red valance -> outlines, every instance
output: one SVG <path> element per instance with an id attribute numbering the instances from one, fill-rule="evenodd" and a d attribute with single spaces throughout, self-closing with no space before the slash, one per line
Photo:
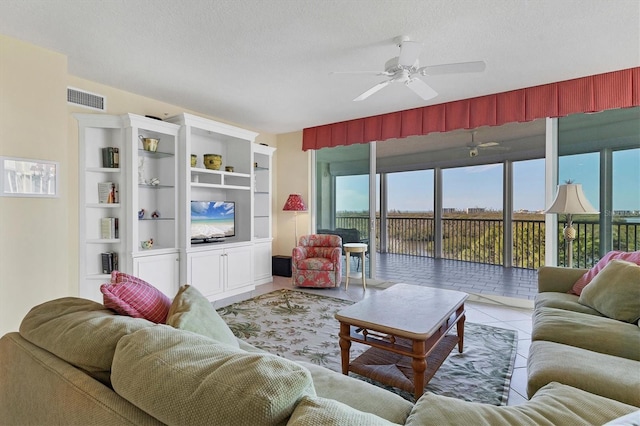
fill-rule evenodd
<path id="1" fill-rule="evenodd" d="M 609 109 L 640 106 L 640 67 L 628 69 L 501 93 L 429 106 L 303 129 L 303 150 L 370 142 L 459 129 L 471 129 L 482 126 L 497 126 L 512 122 L 524 122 L 547 117 L 561 117 L 571 114 L 601 111 Z"/>

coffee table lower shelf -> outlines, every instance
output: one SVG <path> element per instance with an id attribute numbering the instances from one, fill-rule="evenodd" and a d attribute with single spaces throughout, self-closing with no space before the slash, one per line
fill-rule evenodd
<path id="1" fill-rule="evenodd" d="M 414 374 L 411 357 L 378 348 L 372 347 L 351 362 L 349 366 L 349 371 L 391 386 L 413 393 L 414 389 Z M 447 357 L 458 343 L 458 335 L 446 335 L 426 356 L 427 365 L 424 375 L 424 385 L 426 386 Z"/>

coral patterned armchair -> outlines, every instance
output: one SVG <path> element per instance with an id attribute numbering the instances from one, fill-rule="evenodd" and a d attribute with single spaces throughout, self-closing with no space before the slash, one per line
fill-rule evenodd
<path id="1" fill-rule="evenodd" d="M 298 246 L 293 249 L 292 256 L 292 278 L 294 286 L 303 287 L 340 287 L 342 276 L 341 270 L 342 266 L 342 240 L 340 236 L 332 235 L 311 234 L 311 235 L 300 236 Z"/>

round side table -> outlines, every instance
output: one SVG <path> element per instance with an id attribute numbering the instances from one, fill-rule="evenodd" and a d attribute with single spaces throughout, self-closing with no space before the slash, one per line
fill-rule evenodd
<path id="1" fill-rule="evenodd" d="M 363 287 L 366 291 L 365 266 L 365 254 L 369 245 L 362 243 L 344 243 L 343 247 L 346 254 L 346 271 L 345 290 L 349 289 L 348 288 L 350 271 L 350 257 L 351 253 L 360 254 L 362 262 L 362 269 L 361 276 Z"/>

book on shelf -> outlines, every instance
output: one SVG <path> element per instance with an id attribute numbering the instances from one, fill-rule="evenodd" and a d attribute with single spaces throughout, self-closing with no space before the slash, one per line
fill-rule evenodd
<path id="1" fill-rule="evenodd" d="M 119 148 L 115 147 L 106 147 L 102 149 L 102 167 L 107 168 L 119 168 Z"/>
<path id="2" fill-rule="evenodd" d="M 99 203 L 119 203 L 119 195 L 118 184 L 113 182 L 98 182 L 98 197 Z"/>
<path id="3" fill-rule="evenodd" d="M 102 239 L 115 239 L 119 238 L 119 223 L 118 218 L 107 217 L 100 219 L 100 230 Z"/>
<path id="4" fill-rule="evenodd" d="M 117 253 L 113 252 L 108 252 L 104 253 L 101 253 L 102 269 L 102 274 L 109 274 L 113 271 L 118 269 L 118 257 Z"/>

